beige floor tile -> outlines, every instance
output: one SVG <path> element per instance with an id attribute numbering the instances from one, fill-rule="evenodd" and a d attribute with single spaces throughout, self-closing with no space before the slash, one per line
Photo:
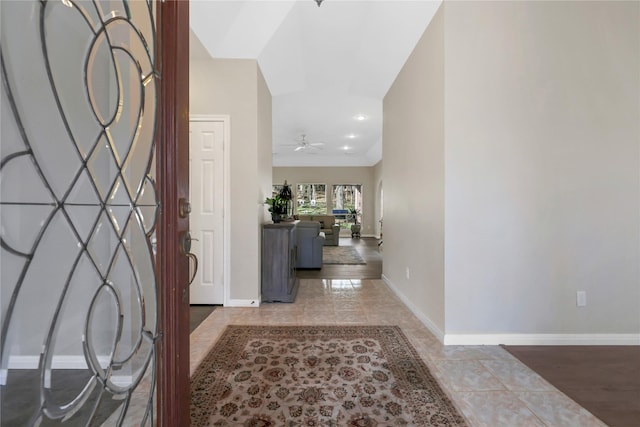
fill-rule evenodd
<path id="1" fill-rule="evenodd" d="M 444 346 L 393 293 L 382 280 L 350 280 L 303 279 L 295 303 L 263 303 L 259 307 L 245 308 L 219 307 L 190 335 L 191 353 L 190 367 L 192 372 L 207 354 L 228 324 L 279 325 L 330 325 L 339 324 L 398 325 L 444 389 L 451 397 L 467 418 L 471 426 L 603 426 L 601 422 L 563 394 L 556 391 L 540 378 L 499 346 Z"/>
<path id="2" fill-rule="evenodd" d="M 514 392 L 514 395 L 524 402 L 531 410 L 549 426 L 569 426 L 592 427 L 603 427 L 607 426 L 575 402 L 559 391 L 545 392 L 538 392 L 524 391 L 522 392 Z"/>
<path id="3" fill-rule="evenodd" d="M 504 385 L 488 370 L 477 360 L 440 360 L 435 362 L 435 366 L 443 375 L 447 384 L 454 391 L 478 391 L 501 390 L 505 389 Z"/>
<path id="4" fill-rule="evenodd" d="M 454 392 L 452 396 L 460 409 L 468 420 L 475 426 L 489 427 L 540 426 L 546 425 L 520 400 L 508 391 L 490 391 L 488 392 Z"/>
<path id="5" fill-rule="evenodd" d="M 519 361 L 499 360 L 481 360 L 480 363 L 484 366 L 510 390 L 539 391 L 555 391 L 556 389 L 545 380 L 520 362 Z"/>
<path id="6" fill-rule="evenodd" d="M 437 360 L 441 359 L 446 360 L 481 360 L 489 358 L 488 354 L 481 350 L 481 346 L 445 346 L 443 345 L 429 349 L 429 357 Z"/>
<path id="7" fill-rule="evenodd" d="M 335 320 L 336 324 L 367 324 L 369 323 L 363 311 L 359 310 L 336 310 L 335 315 Z"/>

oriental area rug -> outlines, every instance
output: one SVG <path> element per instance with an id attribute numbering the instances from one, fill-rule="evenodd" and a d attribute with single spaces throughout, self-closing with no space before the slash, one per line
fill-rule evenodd
<path id="1" fill-rule="evenodd" d="M 191 377 L 191 426 L 467 426 L 466 422 L 445 394 L 400 329 L 394 326 L 241 326 L 229 325 Z"/>
<path id="2" fill-rule="evenodd" d="M 362 265 L 367 264 L 357 250 L 352 246 L 323 246 L 323 264 L 355 265 Z"/>

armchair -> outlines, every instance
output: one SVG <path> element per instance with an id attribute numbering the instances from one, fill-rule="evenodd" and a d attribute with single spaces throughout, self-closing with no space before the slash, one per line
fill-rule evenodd
<path id="1" fill-rule="evenodd" d="M 336 224 L 334 215 L 319 215 L 315 214 L 311 215 L 302 214 L 298 215 L 296 219 L 303 221 L 316 221 L 320 223 L 320 231 L 325 234 L 325 238 L 324 245 L 326 246 L 330 245 L 335 246 L 339 245 L 340 230 L 340 226 Z"/>

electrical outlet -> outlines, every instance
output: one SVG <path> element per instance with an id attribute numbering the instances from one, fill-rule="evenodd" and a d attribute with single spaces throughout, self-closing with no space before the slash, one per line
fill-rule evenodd
<path id="1" fill-rule="evenodd" d="M 410 271 L 409 267 L 406 267 L 406 279 L 410 279 Z"/>
<path id="2" fill-rule="evenodd" d="M 586 295 L 586 291 L 577 291 L 576 296 L 576 306 L 579 307 L 583 307 L 587 305 Z"/>

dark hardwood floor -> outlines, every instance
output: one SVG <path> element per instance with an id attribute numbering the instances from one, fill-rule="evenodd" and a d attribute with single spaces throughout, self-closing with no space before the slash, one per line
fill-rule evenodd
<path id="1" fill-rule="evenodd" d="M 50 387 L 45 390 L 42 386 L 42 372 L 37 369 L 11 369 L 7 371 L 6 384 L 0 387 L 0 427 L 17 427 L 35 425 L 48 426 L 63 425 L 59 422 L 55 422 L 45 418 L 41 423 L 32 424 L 34 415 L 39 413 L 42 395 L 46 395 L 50 404 L 63 406 L 79 396 L 88 383 L 94 381 L 93 374 L 87 370 L 81 369 L 53 369 L 49 372 L 50 376 Z M 102 393 L 103 388 L 99 385 L 88 392 L 87 400 L 81 408 L 66 419 L 64 425 L 75 426 L 81 426 L 86 425 L 93 412 L 94 417 L 91 425 L 100 426 L 116 411 L 122 411 L 125 402 L 121 397 L 116 399 L 108 392 Z"/>
<path id="2" fill-rule="evenodd" d="M 215 308 L 217 306 L 211 305 L 190 305 L 190 334 L 196 329 L 198 325 L 208 317 Z"/>
<path id="3" fill-rule="evenodd" d="M 326 264 L 320 269 L 301 269 L 297 271 L 297 277 L 300 279 L 316 278 L 321 279 L 380 279 L 382 276 L 382 256 L 381 249 L 378 245 L 379 239 L 368 237 L 359 238 L 341 237 L 339 243 L 340 246 L 354 246 L 364 259 L 367 265 L 344 265 Z"/>
<path id="4" fill-rule="evenodd" d="M 506 350 L 557 388 L 611 427 L 631 427 L 640 426 L 640 346 L 503 346 Z"/>

